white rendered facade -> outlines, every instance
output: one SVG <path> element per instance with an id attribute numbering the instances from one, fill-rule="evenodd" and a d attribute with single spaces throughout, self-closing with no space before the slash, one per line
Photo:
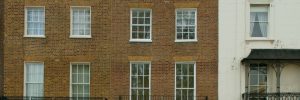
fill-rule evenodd
<path id="1" fill-rule="evenodd" d="M 245 64 L 241 63 L 242 59 L 247 57 L 251 51 L 251 49 L 300 49 L 300 12 L 299 14 L 300 6 L 300 0 L 219 0 L 219 67 L 218 96 L 219 100 L 242 100 L 242 94 L 246 92 L 246 77 L 245 68 L 246 70 Z M 268 18 L 268 31 L 266 37 L 250 37 L 250 8 L 251 4 L 262 5 L 269 5 Z M 300 64 L 294 63 L 285 64 L 285 67 L 282 72 L 281 77 L 281 92 L 300 92 Z M 276 92 L 276 76 L 274 70 L 268 67 L 267 86 L 267 92 Z"/>

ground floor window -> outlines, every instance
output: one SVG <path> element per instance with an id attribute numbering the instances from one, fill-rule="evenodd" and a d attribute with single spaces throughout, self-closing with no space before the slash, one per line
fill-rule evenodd
<path id="1" fill-rule="evenodd" d="M 252 93 L 266 93 L 267 91 L 267 74 L 268 76 L 267 69 L 267 64 L 250 64 L 249 81 L 249 92 Z"/>
<path id="2" fill-rule="evenodd" d="M 25 92 L 27 97 L 43 97 L 44 93 L 44 65 L 43 63 L 35 62 L 28 62 L 30 63 L 25 63 Z"/>
<path id="3" fill-rule="evenodd" d="M 88 63 L 72 63 L 71 66 L 71 94 L 74 99 L 77 100 L 83 97 L 89 97 L 90 93 L 90 64 Z"/>
<path id="4" fill-rule="evenodd" d="M 195 73 L 195 64 L 193 61 L 192 63 L 188 62 L 179 62 L 181 63 L 176 63 L 176 70 L 175 74 L 176 76 L 175 87 L 176 100 L 194 100 L 195 98 L 195 84 L 196 80 Z"/>
<path id="5" fill-rule="evenodd" d="M 130 67 L 130 90 L 131 100 L 150 100 L 150 82 L 151 78 L 150 67 L 150 62 L 131 62 Z"/>

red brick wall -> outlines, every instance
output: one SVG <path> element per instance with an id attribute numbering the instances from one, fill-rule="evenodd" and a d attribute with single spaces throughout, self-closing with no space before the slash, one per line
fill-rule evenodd
<path id="1" fill-rule="evenodd" d="M 151 95 L 174 95 L 174 87 L 175 81 L 174 79 L 175 61 L 197 61 L 196 71 L 197 75 L 196 88 L 196 92 L 197 96 L 209 96 L 209 100 L 217 100 L 217 62 L 218 30 L 217 23 L 218 13 L 217 0 L 188 0 L 190 1 L 182 0 L 147 0 L 154 6 L 149 6 L 140 0 L 139 3 L 133 1 L 121 0 L 114 0 L 112 7 L 112 26 L 117 30 L 112 30 L 112 34 L 110 36 L 113 42 L 112 59 L 111 71 L 112 79 L 112 93 L 120 95 L 129 95 L 129 75 L 130 77 L 129 68 L 129 62 L 131 61 L 127 56 L 141 56 L 151 58 L 151 73 L 152 77 L 151 84 Z M 187 8 L 195 7 L 196 3 L 200 4 L 197 6 L 198 18 L 198 27 L 197 28 L 198 42 L 188 43 L 175 43 L 175 9 L 181 7 L 189 7 Z M 130 25 L 130 8 L 133 3 L 140 6 L 135 6 L 133 7 L 152 8 L 152 43 L 129 43 L 130 31 L 129 29 Z M 146 60 L 141 58 L 137 58 L 133 60 Z"/>
<path id="2" fill-rule="evenodd" d="M 129 62 L 135 60 L 148 60 L 152 62 L 151 69 L 151 87 L 152 95 L 174 95 L 174 73 L 176 61 L 197 61 L 197 79 L 196 90 L 197 96 L 209 96 L 209 100 L 217 100 L 217 73 L 218 29 L 217 25 L 218 19 L 218 4 L 217 0 L 64 0 L 63 2 L 60 0 L 5 0 L 5 6 L 4 61 L 4 93 L 8 96 L 23 96 L 23 88 L 24 61 L 44 61 L 45 65 L 45 96 L 69 96 L 70 72 L 70 62 L 91 62 L 91 96 L 102 96 L 111 97 L 117 95 L 129 95 Z M 198 13 L 197 17 L 198 25 L 197 30 L 198 42 L 186 43 L 175 43 L 175 9 L 181 7 L 196 7 Z M 130 31 L 130 7 L 147 7 L 152 9 L 152 43 L 129 43 Z M 69 38 L 70 30 L 70 6 L 91 6 L 92 10 L 92 39 L 73 39 Z M 24 38 L 24 6 L 45 6 L 46 18 L 46 38 Z"/>

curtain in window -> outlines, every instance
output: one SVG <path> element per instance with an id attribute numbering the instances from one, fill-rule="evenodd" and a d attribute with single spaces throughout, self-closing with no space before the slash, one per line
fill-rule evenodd
<path id="1" fill-rule="evenodd" d="M 251 34 L 252 37 L 267 37 L 268 29 L 268 9 L 267 5 L 265 8 L 265 6 L 261 7 L 260 6 L 258 7 L 254 6 L 256 7 L 251 7 L 251 11 L 250 16 L 251 22 L 250 26 Z"/>
<path id="2" fill-rule="evenodd" d="M 43 90 L 44 92 L 43 84 L 44 78 L 43 74 L 44 76 L 44 71 L 43 64 L 37 63 L 27 63 L 26 66 L 26 96 L 30 96 L 39 97 L 43 96 Z"/>

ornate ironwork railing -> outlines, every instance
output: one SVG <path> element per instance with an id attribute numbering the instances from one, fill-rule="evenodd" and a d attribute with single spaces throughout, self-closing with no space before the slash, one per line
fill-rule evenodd
<path id="1" fill-rule="evenodd" d="M 174 96 L 170 96 L 158 95 L 142 96 L 143 95 L 139 96 L 134 97 L 136 96 L 124 95 L 123 96 L 119 96 L 116 98 L 114 99 L 117 100 L 177 100 L 175 99 L 176 97 Z M 208 100 L 208 96 L 182 96 L 183 99 L 176 99 L 179 100 Z"/>
<path id="2" fill-rule="evenodd" d="M 109 100 L 105 97 L 31 97 L 15 96 L 2 96 L 1 95 L 0 100 Z"/>
<path id="3" fill-rule="evenodd" d="M 245 93 L 242 95 L 243 99 L 244 100 L 300 100 L 300 93 Z"/>

